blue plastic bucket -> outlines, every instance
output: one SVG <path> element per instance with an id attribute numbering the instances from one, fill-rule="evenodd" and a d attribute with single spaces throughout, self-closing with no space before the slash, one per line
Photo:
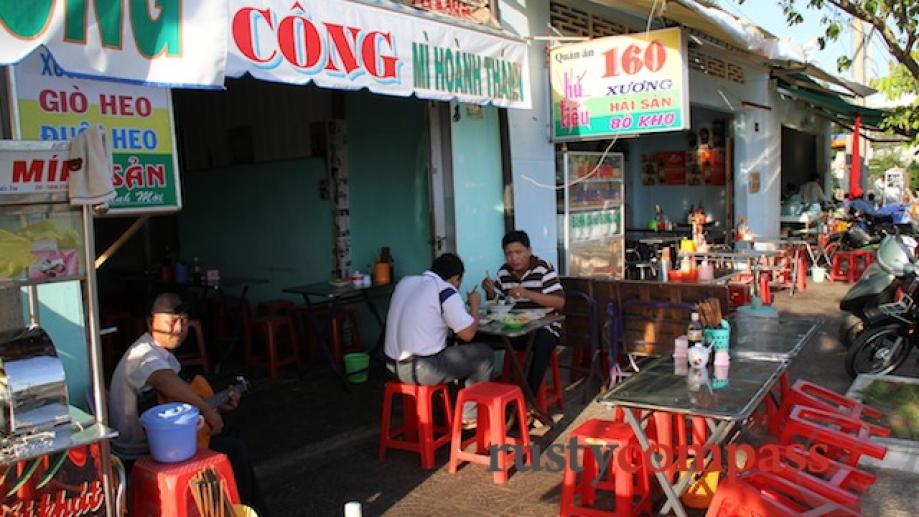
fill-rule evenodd
<path id="1" fill-rule="evenodd" d="M 145 428 L 151 455 L 155 461 L 163 463 L 175 463 L 184 461 L 195 455 L 197 447 L 197 431 L 199 420 L 199 409 L 187 403 L 170 403 L 156 406 L 146 411 L 141 415 L 140 420 Z"/>

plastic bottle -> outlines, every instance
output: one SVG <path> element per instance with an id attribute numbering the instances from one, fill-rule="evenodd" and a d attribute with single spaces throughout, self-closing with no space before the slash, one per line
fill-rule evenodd
<path id="1" fill-rule="evenodd" d="M 671 268 L 670 255 L 670 248 L 664 248 L 660 262 L 660 278 L 663 283 L 668 281 L 669 272 Z"/>
<path id="2" fill-rule="evenodd" d="M 687 329 L 686 335 L 688 340 L 688 347 L 691 348 L 697 344 L 703 345 L 703 328 L 700 320 L 699 313 L 693 312 L 691 316 L 691 321 Z"/>

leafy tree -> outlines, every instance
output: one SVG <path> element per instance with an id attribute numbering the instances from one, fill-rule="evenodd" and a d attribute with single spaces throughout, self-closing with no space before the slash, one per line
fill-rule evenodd
<path id="1" fill-rule="evenodd" d="M 891 69 L 891 74 L 877 81 L 875 86 L 893 100 L 906 94 L 919 93 L 919 7 L 919 0 L 777 0 L 790 26 L 803 23 L 802 8 L 821 10 L 828 6 L 833 7 L 834 14 L 822 16 L 821 21 L 825 29 L 824 35 L 817 39 L 822 49 L 828 41 L 836 41 L 842 33 L 844 25 L 851 18 L 862 20 L 870 27 L 870 31 L 878 34 L 896 63 Z M 912 139 L 914 143 L 919 144 L 919 98 L 912 105 L 892 110 L 882 123 L 884 128 Z M 839 56 L 837 63 L 840 73 L 852 66 L 850 56 Z M 737 0 L 742 4 L 746 0 Z"/>

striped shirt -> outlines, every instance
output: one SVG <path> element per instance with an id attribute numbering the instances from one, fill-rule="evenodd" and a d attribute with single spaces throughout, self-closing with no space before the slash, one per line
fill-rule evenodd
<path id="1" fill-rule="evenodd" d="M 508 297 L 512 288 L 519 287 L 539 293 L 560 296 L 564 296 L 564 292 L 557 273 L 552 265 L 546 261 L 535 256 L 531 256 L 530 265 L 523 275 L 519 277 L 514 273 L 512 267 L 506 263 L 499 269 L 495 283 L 495 288 Z M 516 302 L 514 309 L 526 309 L 541 308 L 542 306 L 531 300 Z M 561 326 L 560 323 L 554 323 L 546 328 L 558 337 Z"/>

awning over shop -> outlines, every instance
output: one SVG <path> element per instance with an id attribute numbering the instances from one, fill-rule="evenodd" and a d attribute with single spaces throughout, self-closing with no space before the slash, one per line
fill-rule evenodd
<path id="1" fill-rule="evenodd" d="M 258 79 L 295 84 L 314 83 L 322 87 L 349 90 L 366 88 L 375 93 L 521 108 L 531 107 L 526 41 L 495 28 L 448 17 L 396 3 L 367 0 L 324 0 L 320 2 L 289 0 L 176 0 L 151 3 L 145 0 L 107 2 L 36 0 L 25 2 L 0 1 L 0 65 L 17 64 L 43 45 L 51 51 L 43 72 L 50 77 L 71 75 L 120 80 L 156 86 L 222 88 L 225 72 L 234 78 L 247 73 Z"/>
<path id="2" fill-rule="evenodd" d="M 529 79 L 526 41 L 496 30 L 460 21 L 447 23 L 439 16 L 391 2 L 366 3 L 353 0 L 326 0 L 322 2 L 293 2 L 286 0 L 229 0 L 231 31 L 226 74 L 233 77 L 249 74 L 258 79 L 295 84 L 314 83 L 321 87 L 349 90 L 367 89 L 380 94 L 466 102 L 516 108 L 530 108 Z"/>
<path id="3" fill-rule="evenodd" d="M 878 130 L 885 111 L 854 104 L 838 93 L 823 87 L 805 76 L 794 76 L 793 83 L 783 80 L 779 81 L 778 92 L 800 100 L 810 105 L 811 109 L 821 114 L 829 117 L 834 121 L 847 126 L 853 126 L 856 116 L 861 115 L 861 126 L 867 129 Z"/>

